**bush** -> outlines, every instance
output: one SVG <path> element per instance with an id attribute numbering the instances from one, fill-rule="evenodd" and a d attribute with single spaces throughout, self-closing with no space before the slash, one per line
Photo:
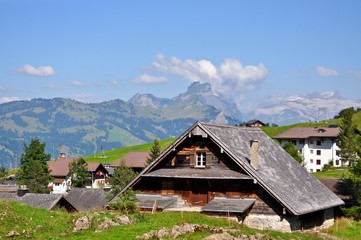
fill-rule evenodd
<path id="1" fill-rule="evenodd" d="M 139 209 L 138 204 L 136 197 L 136 192 L 131 189 L 128 189 L 128 190 L 121 194 L 117 200 L 115 201 L 117 202 L 110 203 L 109 207 L 113 210 L 117 210 L 127 215 L 132 214 L 139 213 Z"/>
<path id="2" fill-rule="evenodd" d="M 361 210 L 360 206 L 353 206 L 349 208 L 342 208 L 342 210 L 346 217 L 350 218 L 354 218 L 352 219 L 359 221 L 357 220 L 361 220 Z"/>

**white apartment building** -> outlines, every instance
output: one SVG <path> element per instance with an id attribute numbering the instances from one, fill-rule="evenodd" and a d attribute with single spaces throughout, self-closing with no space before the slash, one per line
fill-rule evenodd
<path id="1" fill-rule="evenodd" d="M 296 147 L 303 158 L 305 163 L 305 168 L 310 172 L 317 172 L 322 170 L 323 166 L 331 161 L 334 167 L 341 167 L 341 162 L 340 157 L 337 155 L 338 147 L 336 144 L 337 139 L 340 131 L 338 127 L 330 127 L 326 128 L 314 127 L 295 127 L 284 132 L 274 137 L 276 139 L 280 142 L 282 148 L 286 142 L 292 142 Z"/>

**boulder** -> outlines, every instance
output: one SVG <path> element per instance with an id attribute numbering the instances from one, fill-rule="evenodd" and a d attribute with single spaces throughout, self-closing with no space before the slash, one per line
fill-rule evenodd
<path id="1" fill-rule="evenodd" d="M 119 223 L 115 222 L 111 219 L 107 217 L 105 217 L 103 221 L 98 227 L 98 229 L 103 230 L 105 230 L 111 227 L 115 226 L 119 226 Z"/>
<path id="2" fill-rule="evenodd" d="M 89 229 L 91 224 L 90 223 L 89 218 L 86 216 L 84 216 L 73 220 L 74 226 L 73 232 L 77 232 L 77 231 Z"/>
<path id="3" fill-rule="evenodd" d="M 15 237 L 21 235 L 17 232 L 12 230 L 12 231 L 9 232 L 4 236 L 10 238 L 11 237 Z"/>
<path id="4" fill-rule="evenodd" d="M 122 216 L 117 216 L 115 217 L 115 221 L 123 225 L 127 225 L 132 223 L 128 217 L 129 216 L 124 215 L 120 215 Z"/>

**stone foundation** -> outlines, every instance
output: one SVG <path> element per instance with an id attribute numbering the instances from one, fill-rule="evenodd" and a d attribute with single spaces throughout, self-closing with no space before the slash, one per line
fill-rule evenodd
<path id="1" fill-rule="evenodd" d="M 302 217 L 286 215 L 253 214 L 249 214 L 240 222 L 249 227 L 263 230 L 267 229 L 271 230 L 275 230 L 283 232 L 290 232 L 298 230 L 303 230 Z M 315 225 L 314 228 L 327 228 L 331 227 L 334 223 L 334 209 L 330 208 L 323 211 L 319 213 L 323 215 L 323 221 L 321 225 Z"/>
<path id="2" fill-rule="evenodd" d="M 301 222 L 297 217 L 293 216 L 283 216 L 275 215 L 255 214 L 251 214 L 247 216 L 246 216 L 242 223 L 251 228 L 254 228 L 262 230 L 268 229 L 269 230 L 275 230 L 283 232 L 289 232 L 301 229 Z"/>

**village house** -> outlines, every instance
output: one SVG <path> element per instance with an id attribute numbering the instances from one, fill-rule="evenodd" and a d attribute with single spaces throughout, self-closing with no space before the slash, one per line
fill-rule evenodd
<path id="1" fill-rule="evenodd" d="M 61 156 L 55 161 L 48 161 L 48 166 L 51 171 L 50 173 L 54 180 L 50 185 L 52 189 L 52 193 L 64 193 L 68 192 L 71 188 L 71 180 L 69 164 L 79 158 L 77 157 L 73 157 Z M 108 172 L 106 168 L 100 163 L 96 162 L 87 162 L 88 176 L 88 180 L 86 183 L 86 188 L 102 188 L 107 186 L 107 178 Z"/>
<path id="2" fill-rule="evenodd" d="M 245 127 L 261 127 L 266 125 L 266 124 L 259 120 L 255 119 L 247 121 L 245 125 L 247 126 Z"/>
<path id="3" fill-rule="evenodd" d="M 306 169 L 310 172 L 316 172 L 321 171 L 324 166 L 330 162 L 335 167 L 340 167 L 342 164 L 340 158 L 337 153 L 339 149 L 336 143 L 338 136 L 340 131 L 338 127 L 329 127 L 325 128 L 317 127 L 295 127 L 275 136 L 274 139 L 278 140 L 282 147 L 288 142 L 293 143 L 298 150 L 304 161 Z"/>
<path id="4" fill-rule="evenodd" d="M 109 165 L 111 169 L 112 168 L 113 169 L 117 167 L 122 163 L 120 162 L 124 162 L 125 166 L 132 168 L 134 172 L 139 173 L 145 168 L 147 157 L 149 157 L 149 153 L 147 152 L 131 151 L 133 152 L 129 152 L 119 159 L 118 159 Z"/>
<path id="5" fill-rule="evenodd" d="M 234 216 L 243 223 L 251 227 L 262 229 L 272 229 L 286 232 L 314 227 L 328 227 L 334 223 L 334 208 L 344 204 L 342 200 L 333 193 L 324 185 L 312 176 L 276 143 L 258 128 L 248 128 L 209 124 L 196 122 L 135 178 L 115 197 L 110 202 L 116 201 L 119 195 L 129 188 L 140 191 L 137 197 L 140 208 L 144 210 L 198 210 L 204 213 L 221 216 Z"/>

